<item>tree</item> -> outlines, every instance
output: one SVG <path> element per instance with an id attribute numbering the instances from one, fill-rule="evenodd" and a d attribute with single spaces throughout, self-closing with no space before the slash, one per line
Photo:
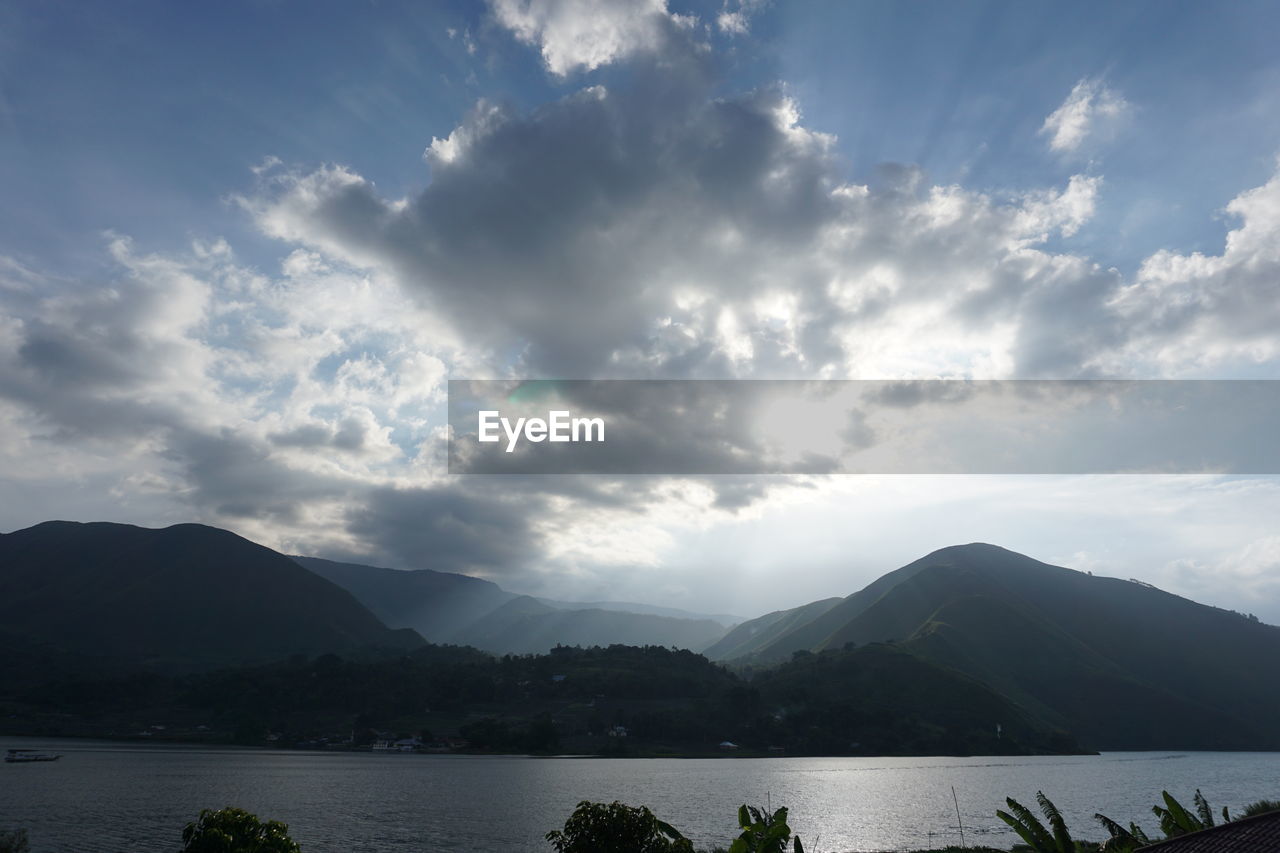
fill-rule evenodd
<path id="1" fill-rule="evenodd" d="M 551 752 L 559 746 L 559 733 L 554 723 L 549 715 L 543 714 L 533 720 L 529 725 L 524 735 L 526 748 L 534 752 Z"/>
<path id="2" fill-rule="evenodd" d="M 550 831 L 545 837 L 559 853 L 599 853 L 606 850 L 612 853 L 694 853 L 692 844 L 670 825 L 660 820 L 646 807 L 633 808 L 617 801 L 608 804 L 582 801 L 565 823 L 563 829 Z"/>
<path id="3" fill-rule="evenodd" d="M 1006 823 L 1037 853 L 1075 853 L 1076 847 L 1060 813 L 1049 799 L 1041 792 L 1037 792 L 1037 800 L 1044 815 L 1049 822 L 1052 832 L 1028 809 L 1012 798 L 1006 799 L 1010 812 L 997 809 L 996 815 Z"/>
<path id="4" fill-rule="evenodd" d="M 226 807 L 218 810 L 203 809 L 198 819 L 184 828 L 182 853 L 300 853 L 300 846 L 289 837 L 287 825 L 274 820 L 264 823 L 250 812 L 235 807 Z"/>

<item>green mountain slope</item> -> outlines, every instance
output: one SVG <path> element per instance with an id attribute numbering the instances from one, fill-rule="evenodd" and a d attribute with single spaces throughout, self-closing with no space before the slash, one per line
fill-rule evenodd
<path id="1" fill-rule="evenodd" d="M 833 606 L 817 609 L 811 619 L 793 619 L 776 637 L 766 644 L 757 646 L 749 654 L 765 660 L 780 660 L 797 651 L 825 648 L 829 638 L 898 584 L 909 579 L 926 565 L 925 560 L 920 560 L 882 576 L 863 589 L 837 601 Z M 899 639 L 890 635 L 875 638 L 874 640 Z"/>
<path id="2" fill-rule="evenodd" d="M 1143 584 L 1099 577 L 1043 563 L 989 544 L 945 548 L 890 574 L 754 653 L 757 660 L 782 660 L 798 648 L 818 650 L 892 640 L 923 656 L 985 682 L 1038 716 L 1069 729 L 1099 748 L 1258 748 L 1280 745 L 1273 721 L 1280 716 L 1280 680 L 1260 677 L 1280 664 L 1280 629 L 1175 596 Z"/>
<path id="3" fill-rule="evenodd" d="M 810 623 L 841 602 L 841 598 L 830 598 L 817 601 L 795 608 L 771 612 L 755 619 L 745 621 L 732 629 L 722 638 L 706 650 L 707 657 L 714 660 L 731 660 L 754 655 L 797 627 Z"/>
<path id="4" fill-rule="evenodd" d="M 779 708 L 790 738 L 789 749 L 811 754 L 880 754 L 891 750 L 898 754 L 1009 754 L 1078 752 L 1074 738 L 973 678 L 938 665 L 900 646 L 879 643 L 855 648 L 798 654 L 786 663 L 756 673 L 751 683 L 765 705 Z"/>
<path id="5" fill-rule="evenodd" d="M 54 650 L 121 664 L 164 669 L 191 669 L 274 660 L 296 653 L 318 653 L 374 647 L 411 648 L 423 642 L 413 631 L 391 631 L 346 591 L 308 571 L 282 555 L 223 530 L 189 523 L 156 530 L 119 524 L 54 521 L 0 536 L 0 622 L 9 633 Z"/>

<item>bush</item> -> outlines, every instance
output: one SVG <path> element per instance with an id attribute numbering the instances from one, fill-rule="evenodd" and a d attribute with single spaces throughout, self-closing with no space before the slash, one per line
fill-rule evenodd
<path id="1" fill-rule="evenodd" d="M 804 853 L 804 848 L 799 836 L 792 838 L 791 830 L 787 822 L 788 809 L 783 806 L 772 814 L 764 810 L 744 805 L 739 808 L 738 818 L 741 834 L 730 846 L 729 853 L 785 853 L 790 848 L 796 853 Z"/>
<path id="2" fill-rule="evenodd" d="M 300 853 L 300 846 L 289 837 L 287 825 L 277 821 L 262 822 L 258 817 L 242 809 L 227 807 L 217 810 L 203 809 L 198 819 L 184 828 L 182 853 Z"/>
<path id="3" fill-rule="evenodd" d="M 558 853 L 600 853 L 605 850 L 614 853 L 694 853 L 692 844 L 670 825 L 660 820 L 646 807 L 633 808 L 617 801 L 607 804 L 582 801 L 566 821 L 562 830 L 553 830 L 545 836 Z"/>
<path id="4" fill-rule="evenodd" d="M 1243 817 L 1249 817 L 1274 811 L 1280 810 L 1280 801 L 1268 800 L 1265 799 L 1257 801 L 1246 806 L 1243 811 Z"/>

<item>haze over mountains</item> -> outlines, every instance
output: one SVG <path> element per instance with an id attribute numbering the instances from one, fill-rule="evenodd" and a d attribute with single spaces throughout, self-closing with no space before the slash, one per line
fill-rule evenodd
<path id="1" fill-rule="evenodd" d="M 234 666 L 330 652 L 374 658 L 431 642 L 472 646 L 496 654 L 544 653 L 555 646 L 676 645 L 731 664 L 763 685 L 787 683 L 838 710 L 841 690 L 857 690 L 866 704 L 870 683 L 895 683 L 896 702 L 927 681 L 931 695 L 968 696 L 967 719 L 980 719 L 976 707 L 1007 708 L 1000 716 L 1025 721 L 1026 731 L 1068 731 L 1093 748 L 1277 748 L 1280 713 L 1280 629 L 1243 615 L 1199 604 L 1142 584 L 1052 566 L 992 545 L 972 544 L 942 549 L 883 576 L 856 593 L 762 616 L 729 628 L 714 619 L 680 611 L 620 603 L 576 604 L 517 595 L 481 579 L 426 570 L 404 571 L 279 554 L 228 532 L 195 524 L 152 530 L 117 524 L 50 522 L 0 537 L 0 650 L 8 660 L 4 672 L 75 673 L 77 662 L 175 671 Z M 888 643 L 896 654 L 851 654 Z"/>
<path id="2" fill-rule="evenodd" d="M 336 562 L 316 558 L 293 557 L 300 564 L 349 591 L 390 627 L 412 628 L 430 642 L 468 645 L 498 654 L 544 653 L 558 644 L 584 646 L 613 644 L 674 646 L 700 652 L 721 637 L 729 626 L 714 618 L 667 608 L 615 602 L 575 603 L 517 595 L 487 581 L 466 576 L 423 569 L 407 571 Z"/>

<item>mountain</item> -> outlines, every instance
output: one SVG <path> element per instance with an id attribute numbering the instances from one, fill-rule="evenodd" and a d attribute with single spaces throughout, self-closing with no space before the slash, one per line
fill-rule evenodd
<path id="1" fill-rule="evenodd" d="M 389 626 L 414 629 L 431 643 L 455 642 L 462 630 L 517 596 L 488 581 L 459 574 L 439 572 L 425 569 L 401 570 L 330 561 L 318 558 L 294 556 L 293 560 L 309 570 L 345 589 Z"/>
<path id="2" fill-rule="evenodd" d="M 1079 743 L 1097 749 L 1280 749 L 1280 679 L 1271 677 L 1280 661 L 1280 629 L 1144 585 L 1053 566 L 992 545 L 973 544 L 942 549 L 887 574 L 852 595 L 774 612 L 728 630 L 716 620 L 560 602 L 515 595 L 485 580 L 425 570 L 401 571 L 300 557 L 292 559 L 219 529 L 189 524 L 154 530 L 118 524 L 49 522 L 0 537 L 0 684 L 38 685 L 122 676 L 140 668 L 170 673 L 280 661 L 293 656 L 340 652 L 358 672 L 367 650 L 402 652 L 422 646 L 422 636 L 500 654 L 551 653 L 541 677 L 550 678 L 560 646 L 675 646 L 734 663 L 744 682 L 725 686 L 725 712 L 714 724 L 759 744 L 779 743 L 810 753 L 871 750 L 1070 751 Z"/>
<path id="3" fill-rule="evenodd" d="M 710 659 L 729 660 L 751 656 L 770 646 L 780 638 L 799 626 L 810 623 L 841 602 L 841 598 L 828 598 L 787 610 L 774 611 L 758 618 L 742 622 L 706 650 L 706 654 Z"/>
<path id="4" fill-rule="evenodd" d="M 1280 717 L 1280 679 L 1260 677 L 1280 664 L 1280 629 L 1137 583 L 1052 566 L 992 545 L 973 544 L 942 549 L 888 574 L 831 607 L 822 606 L 807 622 L 798 618 L 766 644 L 750 647 L 748 659 L 760 662 L 783 660 L 796 653 L 891 641 L 915 655 L 984 682 L 1042 720 L 1074 732 L 1092 746 L 1105 749 L 1197 749 L 1276 748 L 1280 743 L 1274 720 Z M 735 650 L 727 647 L 716 650 L 722 660 Z"/>
<path id="5" fill-rule="evenodd" d="M 690 619 L 597 609 L 572 610 L 555 608 L 529 596 L 521 596 L 510 601 L 478 620 L 458 635 L 458 642 L 501 654 L 544 653 L 558 645 L 590 647 L 619 644 L 634 646 L 667 646 L 700 651 L 724 635 L 724 625 L 709 619 Z"/>
<path id="6" fill-rule="evenodd" d="M 348 652 L 366 648 L 413 648 L 423 641 L 413 631 L 391 631 L 347 592 L 277 553 L 221 529 L 186 523 L 158 530 L 120 524 L 53 521 L 0 536 L 0 621 L 10 639 L 39 649 L 50 660 L 74 655 L 110 666 L 122 665 L 171 670 L 195 669 L 274 660 L 298 653 Z"/>
<path id="7" fill-rule="evenodd" d="M 716 641 L 728 630 L 721 617 L 703 616 L 671 608 L 621 602 L 579 603 L 515 595 L 486 580 L 424 569 L 398 570 L 305 557 L 292 557 L 300 565 L 341 586 L 389 626 L 414 629 L 430 642 L 470 645 L 497 654 L 543 653 L 557 645 L 604 646 L 615 644 L 672 646 L 700 651 Z"/>

